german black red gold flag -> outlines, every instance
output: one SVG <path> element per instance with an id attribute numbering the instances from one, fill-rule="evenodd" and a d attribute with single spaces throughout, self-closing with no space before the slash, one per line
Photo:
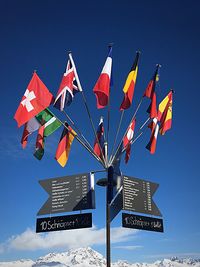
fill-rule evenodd
<path id="1" fill-rule="evenodd" d="M 120 107 L 120 110 L 124 110 L 129 108 L 131 106 L 134 93 L 134 89 L 135 87 L 138 70 L 138 64 L 139 60 L 140 52 L 138 52 L 137 51 L 135 60 L 132 66 L 127 78 L 123 89 L 124 95 L 124 97 Z"/>
<path id="2" fill-rule="evenodd" d="M 69 155 L 72 143 L 76 134 L 76 133 L 66 122 L 65 124 L 68 128 L 69 129 L 65 128 L 64 129 L 61 136 L 57 149 L 56 153 L 55 158 L 59 164 L 63 167 L 65 166 L 68 160 Z"/>

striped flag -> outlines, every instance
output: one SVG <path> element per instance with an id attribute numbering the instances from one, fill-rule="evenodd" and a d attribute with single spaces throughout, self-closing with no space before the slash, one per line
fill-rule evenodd
<path id="1" fill-rule="evenodd" d="M 151 99 L 151 102 L 149 107 L 147 111 L 150 115 L 150 118 L 156 118 L 157 116 L 156 96 L 156 91 L 155 93 L 156 86 L 159 80 L 159 72 L 160 64 L 156 65 L 156 69 L 154 74 L 152 78 L 148 84 L 146 89 L 143 95 L 143 97 L 146 97 Z"/>
<path id="2" fill-rule="evenodd" d="M 65 73 L 64 72 L 63 76 L 56 98 L 54 102 L 54 107 L 55 107 L 61 111 L 63 111 L 66 104 L 67 107 L 68 106 L 70 105 L 76 93 L 77 93 L 81 90 L 78 89 L 77 82 L 75 78 L 75 71 L 73 67 L 70 58 L 67 63 L 67 65 Z"/>
<path id="3" fill-rule="evenodd" d="M 95 139 L 94 146 L 94 150 L 95 154 L 101 158 L 102 159 L 104 155 L 105 157 L 104 141 L 104 132 L 103 121 L 103 117 L 101 117 L 100 120 L 97 131 L 96 135 L 97 137 Z"/>
<path id="4" fill-rule="evenodd" d="M 34 116 L 33 118 L 32 118 L 26 123 L 25 124 L 24 129 L 21 140 L 22 147 L 25 148 L 27 144 L 28 138 L 28 136 L 34 132 L 39 129 L 40 125 L 40 124 Z"/>
<path id="5" fill-rule="evenodd" d="M 132 66 L 127 78 L 123 89 L 124 95 L 124 97 L 120 107 L 120 110 L 124 110 L 129 108 L 131 106 L 134 93 L 134 89 L 135 87 L 138 70 L 138 65 L 140 53 L 138 52 L 137 51 L 135 60 Z"/>
<path id="6" fill-rule="evenodd" d="M 156 149 L 157 138 L 159 130 L 158 119 L 156 118 L 154 118 L 151 123 L 150 123 L 148 127 L 151 129 L 151 133 L 150 140 L 146 147 L 150 152 L 152 154 L 154 154 Z"/>
<path id="7" fill-rule="evenodd" d="M 173 91 L 172 89 L 159 105 L 158 112 L 158 119 L 160 122 L 160 134 L 163 135 L 164 135 L 166 131 L 170 129 L 172 124 L 172 103 Z"/>
<path id="8" fill-rule="evenodd" d="M 76 133 L 66 122 L 65 124 L 68 128 L 69 129 L 65 128 L 64 129 L 61 136 L 56 152 L 55 158 L 59 164 L 63 167 L 65 166 L 68 160 L 69 155 L 72 143 L 76 134 Z"/>
<path id="9" fill-rule="evenodd" d="M 93 91 L 96 96 L 97 102 L 97 108 L 99 109 L 103 108 L 108 105 L 109 96 L 110 92 L 111 72 L 112 66 L 112 47 L 110 47 L 109 53 L 100 76 L 95 85 Z"/>
<path id="10" fill-rule="evenodd" d="M 135 117 L 131 122 L 127 130 L 127 132 L 123 140 L 123 146 L 126 150 L 125 159 L 125 163 L 127 164 L 130 157 L 131 147 L 131 140 L 133 139 L 135 126 L 136 121 Z"/>
<path id="11" fill-rule="evenodd" d="M 36 116 L 36 119 L 39 123 L 41 125 L 39 129 L 37 138 L 36 143 L 36 147 L 34 155 L 37 159 L 41 160 L 44 154 L 44 149 L 45 137 L 47 137 L 53 133 L 62 125 L 60 121 L 57 119 L 55 117 L 52 112 L 48 109 L 45 109 Z"/>
<path id="12" fill-rule="evenodd" d="M 62 124 L 54 115 L 49 109 L 45 109 L 45 110 L 39 113 L 36 117 L 36 118 L 41 125 L 44 125 L 44 137 L 46 137 L 48 136 L 58 129 Z"/>

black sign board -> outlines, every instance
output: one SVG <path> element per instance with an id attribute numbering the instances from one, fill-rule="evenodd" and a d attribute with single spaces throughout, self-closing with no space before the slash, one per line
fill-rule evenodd
<path id="1" fill-rule="evenodd" d="M 71 176 L 67 176 L 39 181 L 40 185 L 44 188 L 49 195 L 48 199 L 39 211 L 37 215 L 60 213 L 80 210 L 91 209 L 95 208 L 94 184 L 94 175 L 86 173 L 87 174 L 80 174 Z"/>
<path id="2" fill-rule="evenodd" d="M 128 214 L 122 213 L 122 225 L 123 227 L 137 229 L 151 231 L 159 232 L 163 232 L 163 220 L 161 219 L 149 217 L 144 216 L 140 216 L 132 214 Z"/>
<path id="3" fill-rule="evenodd" d="M 65 216 L 61 216 L 42 218 L 38 218 L 36 224 L 36 233 L 42 232 L 59 231 L 64 230 L 68 230 L 84 228 L 92 227 L 92 213 L 84 213 L 82 214 L 78 214 Z"/>
<path id="4" fill-rule="evenodd" d="M 112 221 L 123 208 L 123 189 L 121 186 L 121 188 L 118 192 L 113 199 L 110 204 L 110 222 Z"/>
<path id="5" fill-rule="evenodd" d="M 158 208 L 154 202 L 152 198 L 157 189 L 159 185 L 155 183 L 149 182 L 151 181 L 146 181 L 136 178 L 127 176 L 123 176 L 123 209 L 140 213 L 149 214 L 156 216 L 162 216 Z"/>

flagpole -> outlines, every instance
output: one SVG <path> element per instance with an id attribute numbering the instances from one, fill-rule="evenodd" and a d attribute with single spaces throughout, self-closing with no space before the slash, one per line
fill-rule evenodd
<path id="1" fill-rule="evenodd" d="M 138 136 L 137 135 L 135 139 L 134 136 L 130 141 L 130 143 L 131 145 L 137 141 L 137 138 L 138 140 L 140 136 L 141 137 L 144 132 L 145 131 L 140 132 L 148 122 L 150 119 L 151 118 L 147 118 L 147 119 L 142 125 L 139 129 L 138 131 L 139 135 Z M 124 146 L 123 150 L 122 148 L 122 153 L 121 154 L 125 151 L 128 146 L 128 143 L 125 148 Z"/>
<path id="2" fill-rule="evenodd" d="M 115 153 L 113 157 L 110 158 L 109 166 L 110 164 L 111 166 L 115 158 L 122 143 L 124 138 L 127 133 L 128 129 L 128 126 L 127 129 L 124 134 L 119 144 Z M 128 125 L 130 125 L 131 121 L 135 118 L 138 111 L 143 101 L 143 97 L 142 97 L 135 111 L 135 112 L 132 117 Z"/>
<path id="3" fill-rule="evenodd" d="M 112 160 L 114 150 L 118 136 L 121 126 L 123 118 L 124 113 L 124 109 L 121 113 L 120 119 L 117 131 L 115 137 L 113 145 L 111 154 L 110 159 L 111 162 L 111 158 Z"/>
<path id="4" fill-rule="evenodd" d="M 111 165 L 109 168 L 108 159 L 108 141 L 109 137 L 110 119 L 110 92 L 109 94 L 108 102 L 107 117 L 107 135 L 105 145 L 105 155 L 106 159 L 107 175 L 107 179 L 106 198 L 106 261 L 107 267 L 111 267 L 111 249 L 110 230 L 110 209 L 111 195 L 113 176 L 113 168 Z M 108 44 L 109 52 L 113 45 L 113 43 Z M 111 83 L 112 75 L 112 69 L 111 72 L 110 81 Z"/>
<path id="5" fill-rule="evenodd" d="M 114 149 L 118 136 L 121 126 L 124 113 L 124 108 L 123 111 L 121 114 L 120 121 L 118 127 L 118 128 L 115 139 L 112 152 L 110 158 L 109 163 L 110 165 L 110 162 L 113 162 L 113 159 L 116 155 L 119 149 L 125 135 L 126 135 L 127 131 L 125 133 L 121 141 L 118 146 L 115 154 L 113 158 L 113 153 Z M 134 65 L 136 67 L 134 67 L 135 69 L 134 70 L 135 72 L 138 67 L 139 59 L 141 53 L 140 51 L 136 51 L 136 57 L 134 63 L 133 62 L 132 69 Z M 136 111 L 131 120 L 132 121 L 135 117 L 137 113 L 138 110 L 136 109 Z M 136 83 L 137 74 L 136 72 L 136 76 L 135 81 Z M 139 103 L 138 108 L 139 110 L 139 108 L 141 104 Z M 129 125 L 131 123 L 130 121 Z M 125 84 L 126 86 L 126 83 Z M 128 128 L 127 129 L 128 131 Z"/>
<path id="6" fill-rule="evenodd" d="M 112 184 L 113 179 L 113 175 L 114 171 L 112 166 L 111 166 L 107 168 L 107 179 L 106 196 L 106 265 L 107 267 L 111 267 L 111 248 L 110 231 L 110 210 L 111 194 L 113 183 Z"/>
<path id="7" fill-rule="evenodd" d="M 109 131 L 110 117 L 110 96 L 108 102 L 107 118 L 107 132 L 105 140 L 104 138 L 105 142 L 105 146 L 106 154 L 105 152 L 106 157 L 105 159 L 108 166 L 108 145 Z"/>
<path id="8" fill-rule="evenodd" d="M 63 123 L 51 110 L 51 112 L 56 119 L 68 130 L 81 145 L 83 145 L 84 148 L 98 161 L 99 161 L 100 164 L 101 162 L 101 166 L 102 164 L 104 168 L 105 166 L 104 162 L 102 162 L 102 160 L 93 152 L 94 151 L 90 149 L 80 138 L 77 134 L 73 134 L 75 133 L 71 130 L 69 130 L 71 129 L 64 124 L 66 123 Z"/>
<path id="9" fill-rule="evenodd" d="M 107 117 L 107 134 L 106 138 L 107 150 L 107 158 L 106 162 L 108 163 L 108 141 L 109 137 L 110 123 L 110 92 L 108 98 L 108 102 Z M 111 91 L 112 74 L 112 70 L 111 68 L 110 81 L 110 88 L 109 88 Z M 113 43 L 109 43 L 108 45 L 109 53 L 113 45 Z"/>
<path id="10" fill-rule="evenodd" d="M 104 162 L 104 166 L 106 166 L 107 163 L 106 163 L 101 147 L 98 139 L 97 136 L 94 125 L 89 109 L 88 105 L 87 104 L 86 98 L 83 91 L 78 75 L 76 69 L 75 64 L 73 60 L 71 51 L 68 52 L 68 53 L 73 67 L 75 76 L 80 93 L 81 91 L 83 101 L 89 118 L 93 131 L 94 134 L 100 148 L 101 154 L 102 157 Z"/>
<path id="11" fill-rule="evenodd" d="M 61 111 L 64 113 L 67 118 L 72 124 L 76 130 L 78 132 L 85 142 L 86 146 L 87 145 L 92 151 L 93 149 L 88 141 L 85 137 L 81 132 L 74 122 L 70 117 L 65 111 L 66 110 Z"/>

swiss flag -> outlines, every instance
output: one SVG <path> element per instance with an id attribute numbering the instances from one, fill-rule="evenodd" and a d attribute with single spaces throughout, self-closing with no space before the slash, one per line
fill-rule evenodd
<path id="1" fill-rule="evenodd" d="M 127 163 L 130 157 L 131 147 L 131 142 L 133 138 L 134 134 L 136 119 L 134 118 L 131 122 L 127 130 L 127 132 L 123 140 L 123 147 L 124 147 L 126 151 L 125 158 L 125 163 Z"/>
<path id="2" fill-rule="evenodd" d="M 33 76 L 26 90 L 18 108 L 14 116 L 14 118 L 17 122 L 18 123 L 18 127 L 22 126 L 24 124 L 39 113 L 50 105 L 53 99 L 53 96 L 49 91 L 45 85 L 41 80 L 36 73 L 35 71 L 33 75 Z"/>
<path id="3" fill-rule="evenodd" d="M 134 132 L 136 120 L 135 117 L 131 122 L 127 130 L 127 132 L 123 140 L 123 144 L 124 148 L 129 144 L 132 139 L 134 135 Z"/>

